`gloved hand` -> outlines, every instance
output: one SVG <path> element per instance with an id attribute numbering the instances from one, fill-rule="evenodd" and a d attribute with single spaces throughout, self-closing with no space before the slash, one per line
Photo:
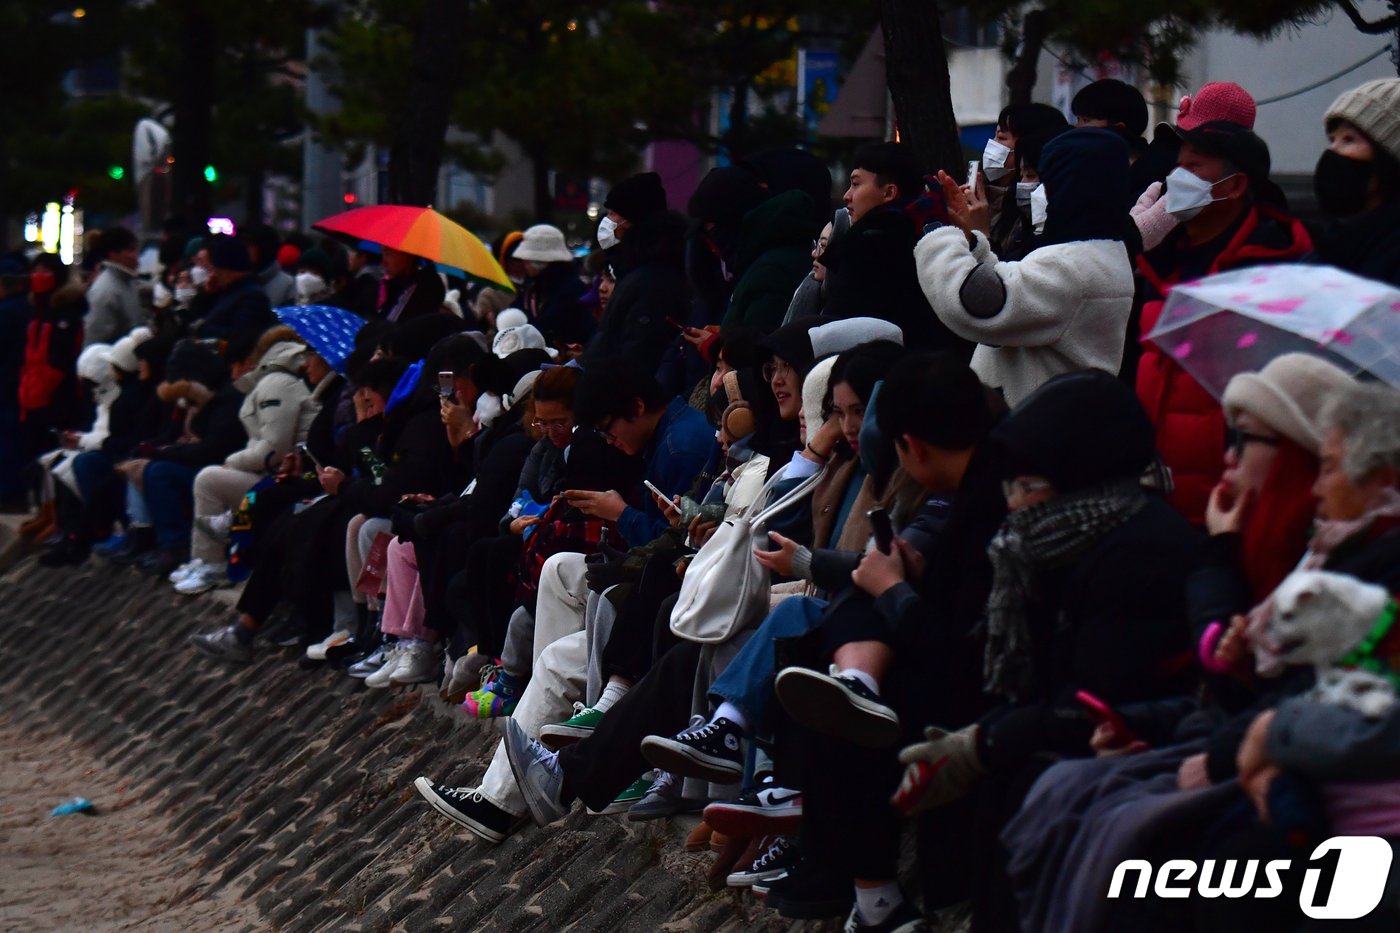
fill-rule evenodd
<path id="1" fill-rule="evenodd" d="M 1130 214 L 1138 228 L 1142 238 L 1144 251 L 1151 250 L 1161 243 L 1178 225 L 1178 221 L 1166 212 L 1166 203 L 1162 195 L 1163 186 L 1160 181 L 1150 184 L 1130 210 Z"/>
<path id="2" fill-rule="evenodd" d="M 977 724 L 951 733 L 934 726 L 925 728 L 926 741 L 908 746 L 899 753 L 899 761 L 906 765 L 904 776 L 891 801 L 895 809 L 906 816 L 944 805 L 965 796 L 985 770 L 977 752 Z"/>
<path id="3" fill-rule="evenodd" d="M 597 552 L 589 555 L 585 560 L 586 568 L 585 577 L 587 588 L 600 595 L 608 588 L 623 582 L 631 576 L 627 571 L 625 564 L 627 553 L 616 549 L 602 541 Z"/>

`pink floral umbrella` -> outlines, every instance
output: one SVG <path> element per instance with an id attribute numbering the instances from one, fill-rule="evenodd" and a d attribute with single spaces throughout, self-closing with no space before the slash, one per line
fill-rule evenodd
<path id="1" fill-rule="evenodd" d="M 1176 361 L 1217 398 L 1221 398 L 1230 379 L 1240 372 L 1257 371 L 1277 356 L 1291 352 L 1307 352 L 1327 359 L 1351 373 L 1366 373 L 1400 389 L 1400 289 L 1328 266 L 1284 264 L 1231 271 L 1175 286 L 1154 329 L 1147 337 Z"/>

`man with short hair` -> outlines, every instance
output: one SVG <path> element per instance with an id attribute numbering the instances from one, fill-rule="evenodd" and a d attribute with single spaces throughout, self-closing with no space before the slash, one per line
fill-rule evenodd
<path id="1" fill-rule="evenodd" d="M 1303 223 L 1259 197 L 1269 184 L 1270 154 L 1265 142 L 1239 123 L 1217 120 L 1182 132 L 1177 166 L 1168 178 L 1165 209 L 1180 225 L 1155 248 L 1137 258 L 1140 324 L 1129 332 L 1130 348 L 1155 328 L 1170 290 L 1178 283 L 1229 270 L 1262 264 L 1297 261 L 1313 247 Z M 1142 354 L 1135 367 L 1126 353 L 1122 375 L 1135 381 L 1138 396 L 1155 427 L 1159 453 L 1174 475 L 1173 505 L 1194 524 L 1203 525 L 1206 502 L 1219 474 L 1224 454 L 1225 419 L 1218 401 L 1162 350 L 1142 342 Z"/>
<path id="2" fill-rule="evenodd" d="M 923 194 L 923 176 L 909 146 L 886 142 L 865 147 L 856 154 L 843 200 L 852 222 L 850 230 L 830 245 L 821 258 L 827 270 L 828 300 L 822 315 L 829 318 L 878 317 L 896 324 L 903 333 L 905 345 L 913 349 L 952 349 L 969 356 L 972 346 L 954 335 L 934 314 L 920 288 L 913 250 L 921 231 L 905 208 Z"/>
<path id="3" fill-rule="evenodd" d="M 102 232 L 99 240 L 100 270 L 87 293 L 88 313 L 84 321 L 84 346 L 96 343 L 112 343 L 146 321 L 148 316 L 139 296 L 136 279 L 139 257 L 139 240 L 132 231 L 117 225 Z"/>

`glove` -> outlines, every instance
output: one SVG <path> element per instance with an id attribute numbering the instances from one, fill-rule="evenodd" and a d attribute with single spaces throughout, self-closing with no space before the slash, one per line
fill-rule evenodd
<path id="1" fill-rule="evenodd" d="M 1130 210 L 1130 214 L 1142 237 L 1144 251 L 1148 251 L 1159 245 L 1178 225 L 1178 221 L 1167 212 L 1165 199 L 1161 197 L 1163 185 L 1160 181 L 1150 184 Z"/>
<path id="2" fill-rule="evenodd" d="M 585 558 L 586 569 L 585 576 L 586 585 L 592 591 L 601 595 L 605 590 L 622 582 L 630 577 L 624 566 L 627 554 L 610 546 L 605 542 L 601 542 L 597 552 Z"/>
<path id="3" fill-rule="evenodd" d="M 892 806 L 903 815 L 907 816 L 947 804 L 965 796 L 985 770 L 977 752 L 977 724 L 951 733 L 934 726 L 925 728 L 926 741 L 908 746 L 899 753 L 899 761 L 907 767 L 899 787 L 891 799 Z"/>

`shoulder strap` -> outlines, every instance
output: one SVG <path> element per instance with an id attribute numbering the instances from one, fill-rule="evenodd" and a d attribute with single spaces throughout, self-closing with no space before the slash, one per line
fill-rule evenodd
<path id="1" fill-rule="evenodd" d="M 800 501 L 808 495 L 826 474 L 829 467 L 825 467 L 805 479 L 776 502 L 764 509 L 750 520 L 751 527 L 756 527 L 768 521 L 775 515 L 785 510 Z M 760 498 L 766 497 L 778 480 L 786 474 L 786 467 L 766 484 Z"/>

